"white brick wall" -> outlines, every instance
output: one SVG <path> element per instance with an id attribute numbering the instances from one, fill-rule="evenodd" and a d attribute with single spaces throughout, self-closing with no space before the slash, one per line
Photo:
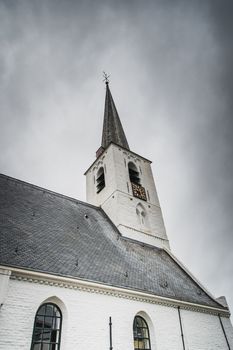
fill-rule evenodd
<path id="1" fill-rule="evenodd" d="M 183 350 L 177 308 L 123 299 L 117 297 L 86 292 L 25 281 L 10 280 L 8 295 L 0 311 L 0 350 L 29 350 L 31 342 L 35 313 L 41 303 L 49 300 L 58 304 L 63 314 L 63 324 L 61 350 L 98 350 L 109 349 L 109 316 L 112 316 L 113 330 L 113 350 L 133 350 L 133 336 L 132 329 L 134 316 L 139 313 L 145 318 L 148 323 L 151 336 L 152 350 Z M 218 317 L 193 311 L 181 310 L 186 344 L 186 350 L 214 350 L 219 349 L 224 350 L 228 349 L 223 335 Z M 232 345 L 232 327 L 228 319 L 222 318 Z"/>
<path id="2" fill-rule="evenodd" d="M 112 144 L 96 162 L 87 173 L 87 201 L 92 204 L 102 207 L 107 214 L 123 235 L 146 243 L 153 244 L 160 247 L 165 246 L 169 249 L 169 242 L 168 242 L 162 215 L 151 169 L 150 162 L 132 153 Z M 140 174 L 141 182 L 146 191 L 148 200 L 144 201 L 133 197 L 131 185 L 128 170 L 128 164 L 131 160 L 136 165 Z M 96 194 L 96 175 L 100 167 L 104 167 L 105 171 L 105 178 L 106 186 L 100 193 Z M 148 219 L 148 225 L 140 225 L 136 213 L 136 207 L 140 202 L 146 211 Z"/>
<path id="3" fill-rule="evenodd" d="M 195 350 L 205 349 L 206 350 L 217 350 L 228 349 L 225 337 L 224 336 L 218 316 L 211 315 L 200 313 L 197 318 L 196 314 L 186 310 L 182 310 L 181 313 L 184 326 L 184 331 L 186 344 L 188 349 Z M 231 340 L 231 347 L 233 344 Z"/>
<path id="4" fill-rule="evenodd" d="M 6 297 L 7 297 L 9 282 L 10 275 L 11 273 L 8 269 L 4 269 L 0 268 L 0 308 L 3 302 L 4 302 Z"/>
<path id="5" fill-rule="evenodd" d="M 233 348 L 233 329 L 232 324 L 230 318 L 225 318 L 227 317 L 223 318 L 223 317 L 221 318 L 223 325 L 224 329 L 226 333 L 226 335 L 231 347 L 232 350 Z"/>

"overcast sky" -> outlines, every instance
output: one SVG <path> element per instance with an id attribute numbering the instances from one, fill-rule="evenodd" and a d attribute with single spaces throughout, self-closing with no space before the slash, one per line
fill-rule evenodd
<path id="1" fill-rule="evenodd" d="M 232 161 L 233 157 L 232 126 L 233 94 L 233 2 L 225 0 L 201 0 L 89 1 L 53 0 L 49 1 L 0 0 L 0 172 L 70 196 L 85 201 L 85 180 L 83 173 L 95 159 L 95 151 L 100 147 L 105 90 L 102 80 L 103 69 L 111 75 L 110 86 L 131 150 L 153 161 L 153 171 L 172 251 L 215 296 L 225 295 L 233 311 L 233 211 Z"/>

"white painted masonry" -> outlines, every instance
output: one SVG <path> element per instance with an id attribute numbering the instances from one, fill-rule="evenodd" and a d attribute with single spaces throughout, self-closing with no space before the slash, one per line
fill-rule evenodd
<path id="1" fill-rule="evenodd" d="M 9 279 L 11 274 L 11 271 L 7 269 L 1 268 L 0 269 L 0 308 L 3 303 L 7 295 L 9 283 Z"/>
<path id="2" fill-rule="evenodd" d="M 121 293 L 107 287 L 93 284 L 79 281 L 70 283 L 68 279 L 51 276 L 42 278 L 42 274 L 18 273 L 13 272 L 9 285 L 8 293 L 0 312 L 0 350 L 26 350 L 30 349 L 34 319 L 37 309 L 42 303 L 50 301 L 58 305 L 62 312 L 63 318 L 61 342 L 61 350 L 85 349 L 96 350 L 109 349 L 109 316 L 112 316 L 113 330 L 113 350 L 122 349 L 133 350 L 133 333 L 132 329 L 134 317 L 138 314 L 145 318 L 148 324 L 150 333 L 152 350 L 183 350 L 177 305 L 164 305 L 162 300 L 153 303 L 145 295 L 143 299 L 143 293 L 137 293 L 142 296 L 129 299 L 124 298 L 132 292 L 126 290 Z M 181 311 L 186 350 L 203 350 L 228 349 L 218 316 L 218 309 L 203 307 L 202 312 L 192 310 L 191 305 L 181 304 Z M 233 346 L 232 329 L 228 313 L 221 309 L 221 316 L 230 345 Z"/>
<path id="3" fill-rule="evenodd" d="M 92 165 L 86 173 L 86 179 L 87 201 L 91 204 L 102 207 L 103 209 L 119 230 L 123 236 L 127 237 L 160 247 L 165 247 L 169 249 L 169 243 L 167 237 L 160 206 L 157 193 L 151 168 L 151 162 L 148 160 L 130 151 L 124 149 L 112 143 L 96 161 Z M 129 180 L 128 163 L 133 162 L 138 170 L 142 186 L 146 189 L 147 201 L 144 201 L 133 196 L 130 179 Z M 101 166 L 104 168 L 105 176 L 105 186 L 101 192 L 97 193 L 96 188 L 96 175 Z M 137 204 L 142 204 L 148 220 L 143 224 L 139 222 L 136 212 Z"/>

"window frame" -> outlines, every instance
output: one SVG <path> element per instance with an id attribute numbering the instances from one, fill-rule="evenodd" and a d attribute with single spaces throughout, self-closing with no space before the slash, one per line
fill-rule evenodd
<path id="1" fill-rule="evenodd" d="M 97 194 L 101 192 L 105 187 L 106 186 L 105 175 L 105 171 L 104 166 L 102 166 L 98 169 L 96 177 L 96 192 Z"/>
<path id="2" fill-rule="evenodd" d="M 41 304 L 37 310 L 34 320 L 33 330 L 32 337 L 31 346 L 30 350 L 34 350 L 34 346 L 39 343 L 39 350 L 43 350 L 43 344 L 47 344 L 49 349 L 50 350 L 59 350 L 60 348 L 61 340 L 62 324 L 63 318 L 61 310 L 57 304 L 51 302 L 48 302 Z M 49 331 L 50 329 L 50 338 L 49 342 L 45 341 L 43 341 L 43 335 L 45 334 L 44 329 L 47 329 L 44 327 L 45 321 L 45 317 L 49 317 L 52 318 L 52 325 L 54 321 L 55 318 L 55 320 L 59 319 L 60 321 L 59 328 L 48 328 Z M 44 318 L 42 331 L 40 334 L 42 339 L 38 342 L 35 337 L 36 337 L 36 330 L 39 328 L 36 325 L 37 317 L 42 317 Z M 58 310 L 59 314 L 59 316 L 46 314 L 47 309 L 47 305 L 52 306 L 54 312 L 54 307 Z M 52 341 L 51 340 L 52 331 L 56 331 L 56 337 L 58 332 L 58 340 L 54 342 Z M 44 308 L 45 306 L 45 311 L 44 313 L 40 315 L 39 313 L 43 306 Z"/>
<path id="3" fill-rule="evenodd" d="M 128 173 L 130 181 L 130 182 L 135 184 L 139 186 L 141 186 L 141 181 L 140 174 L 136 165 L 131 161 L 128 164 Z"/>
<path id="4" fill-rule="evenodd" d="M 147 211 L 145 207 L 142 203 L 138 203 L 136 206 L 136 212 L 138 224 L 143 228 L 150 229 L 150 225 L 149 216 Z"/>
<path id="5" fill-rule="evenodd" d="M 138 315 L 136 315 L 134 319 L 133 326 L 133 330 L 134 346 L 134 350 L 151 350 L 151 346 L 150 333 L 148 325 L 146 321 L 142 316 Z M 146 329 L 147 335 L 147 337 L 143 336 L 139 337 L 139 333 L 138 331 L 139 329 L 143 330 Z M 140 319 L 145 326 L 138 327 L 136 321 L 137 323 L 137 319 Z M 143 343 L 143 347 L 140 347 L 138 338 L 139 340 L 140 338 Z M 145 347 L 145 345 L 144 340 L 148 341 L 149 347 Z M 137 340 L 137 347 L 135 347 L 135 343 Z M 142 330 L 141 334 L 143 335 L 144 332 Z M 135 335 L 136 332 L 136 337 Z"/>

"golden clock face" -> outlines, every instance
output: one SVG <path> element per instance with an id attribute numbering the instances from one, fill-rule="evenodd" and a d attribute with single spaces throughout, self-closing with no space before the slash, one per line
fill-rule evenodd
<path id="1" fill-rule="evenodd" d="M 132 186 L 133 196 L 141 199 L 147 201 L 146 192 L 144 187 L 140 185 L 133 183 L 132 182 Z"/>

